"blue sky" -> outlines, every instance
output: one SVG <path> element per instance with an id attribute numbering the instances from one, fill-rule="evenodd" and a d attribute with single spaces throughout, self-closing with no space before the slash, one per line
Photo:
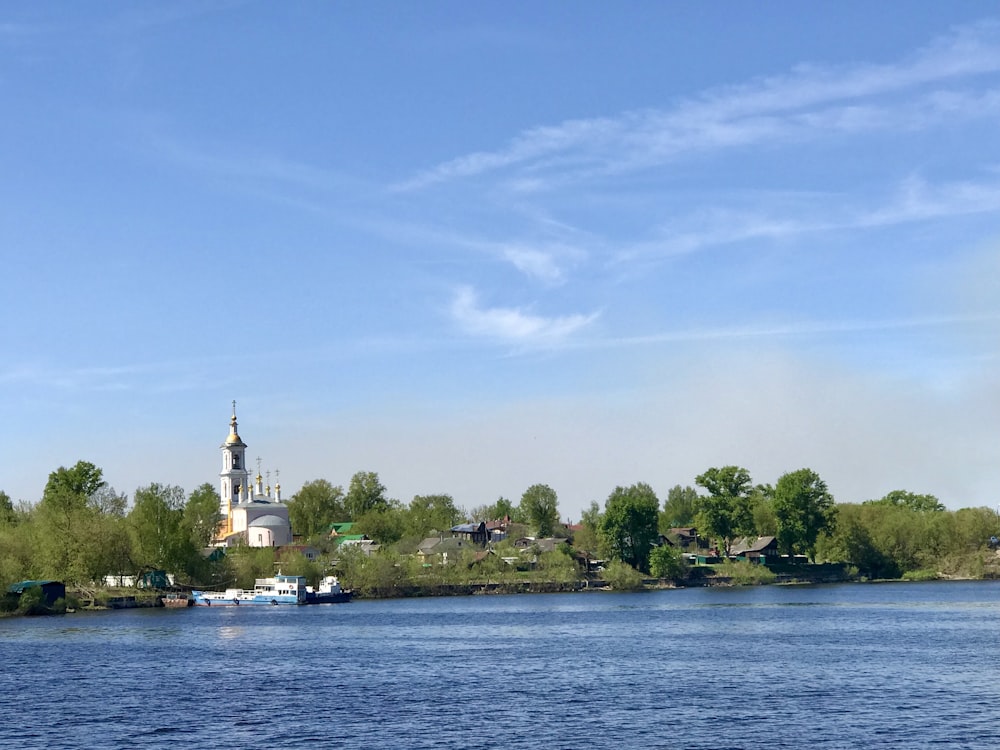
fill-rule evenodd
<path id="1" fill-rule="evenodd" d="M 285 496 L 318 477 L 344 486 L 357 470 L 377 471 L 394 498 L 447 491 L 468 509 L 546 482 L 557 491 L 564 518 L 624 485 L 645 480 L 662 496 L 713 465 L 744 465 L 759 483 L 806 466 L 818 471 L 841 502 L 861 501 L 900 488 L 936 494 L 951 508 L 1000 503 L 1000 15 L 994 3 L 370 3 L 14 3 L 0 8 L 0 267 L 6 282 L 0 340 L 0 487 L 17 500 L 35 501 L 53 469 L 88 459 L 120 493 L 157 481 L 192 488 L 217 479 L 232 399 L 238 400 L 241 435 L 267 470 L 279 470 Z"/>

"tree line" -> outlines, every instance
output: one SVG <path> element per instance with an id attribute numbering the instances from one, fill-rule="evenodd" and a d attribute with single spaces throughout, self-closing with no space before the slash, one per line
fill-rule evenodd
<path id="1" fill-rule="evenodd" d="M 694 479 L 694 486 L 674 486 L 662 502 L 646 482 L 614 488 L 602 505 L 594 500 L 583 513 L 581 524 L 571 529 L 560 522 L 557 492 L 544 483 L 530 486 L 516 503 L 506 498 L 465 511 L 449 494 L 416 495 L 408 504 L 390 497 L 375 471 L 358 471 L 345 489 L 321 478 L 307 483 L 287 501 L 290 522 L 297 539 L 319 548 L 331 560 L 337 543 L 328 536 L 334 523 L 353 522 L 353 531 L 381 544 L 378 563 L 337 556 L 359 578 L 382 566 L 384 575 L 400 575 L 406 559 L 428 535 L 446 532 L 458 523 L 509 519 L 511 536 L 562 537 L 569 542 L 542 562 L 553 574 L 565 575 L 573 558 L 598 558 L 656 577 L 683 578 L 685 565 L 680 549 L 668 543 L 672 529 L 690 527 L 722 557 L 729 554 L 740 537 L 774 536 L 782 554 L 851 564 L 861 576 L 890 579 L 932 570 L 972 576 L 983 574 L 989 563 L 988 541 L 999 533 L 997 514 L 983 507 L 949 511 L 933 496 L 900 490 L 860 503 L 837 504 L 819 474 L 807 468 L 786 473 L 773 484 L 755 484 L 745 467 L 711 467 Z M 190 585 L 248 584 L 273 570 L 275 552 L 244 550 L 221 561 L 206 556 L 220 521 L 217 489 L 206 482 L 188 495 L 179 487 L 154 483 L 136 490 L 131 501 L 106 483 L 101 469 L 86 461 L 51 472 L 39 503 L 15 505 L 0 491 L 0 584 L 42 577 L 85 586 L 111 576 L 165 568 Z M 297 559 L 285 565 L 288 572 L 296 565 L 314 577 L 326 572 Z"/>

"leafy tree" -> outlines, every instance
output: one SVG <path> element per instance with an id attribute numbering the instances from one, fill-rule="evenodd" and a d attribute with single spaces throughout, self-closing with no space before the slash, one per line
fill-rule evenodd
<path id="1" fill-rule="evenodd" d="M 749 498 L 753 483 L 747 469 L 735 466 L 726 466 L 721 468 L 711 468 L 696 478 L 696 484 L 707 490 L 710 495 L 700 498 L 697 519 L 698 530 L 703 534 L 721 540 L 726 556 L 730 552 L 733 540 L 738 537 L 753 534 L 755 530 Z"/>
<path id="2" fill-rule="evenodd" d="M 330 525 L 351 517 L 345 507 L 345 496 L 342 488 L 334 485 L 324 479 L 318 479 L 304 484 L 301 489 L 288 501 L 289 520 L 294 531 L 309 540 L 329 529 Z"/>
<path id="3" fill-rule="evenodd" d="M 359 471 L 353 475 L 344 502 L 345 509 L 349 517 L 355 521 L 370 511 L 388 508 L 389 501 L 386 495 L 386 488 L 380 481 L 377 472 Z"/>
<path id="4" fill-rule="evenodd" d="M 665 532 L 674 527 L 687 527 L 693 525 L 697 509 L 698 495 L 695 489 L 689 486 L 683 487 L 676 485 L 669 490 L 660 519 L 660 532 Z"/>
<path id="5" fill-rule="evenodd" d="M 523 522 L 523 515 L 518 507 L 513 505 L 510 500 L 500 496 L 495 503 L 486 505 L 476 506 L 469 514 L 470 520 L 477 522 L 483 521 L 487 522 L 497 520 L 503 520 L 506 516 L 510 518 L 512 522 Z"/>
<path id="6" fill-rule="evenodd" d="M 579 551 L 586 553 L 588 557 L 601 553 L 603 544 L 601 531 L 602 517 L 597 501 L 592 501 L 588 509 L 583 511 L 580 524 L 582 528 L 575 533 L 572 541 L 573 547 Z"/>
<path id="7" fill-rule="evenodd" d="M 134 561 L 138 570 L 153 568 L 158 569 L 176 570 L 185 568 L 191 556 L 197 552 L 188 530 L 183 524 L 185 500 L 184 491 L 179 487 L 154 483 L 136 490 L 133 507 L 128 517 L 133 543 Z"/>
<path id="8" fill-rule="evenodd" d="M 354 532 L 365 535 L 383 545 L 393 544 L 401 539 L 405 531 L 405 510 L 397 500 L 390 500 L 383 506 L 379 506 L 371 509 L 355 519 Z"/>
<path id="9" fill-rule="evenodd" d="M 880 549 L 864 519 L 860 513 L 856 512 L 859 506 L 841 506 L 836 533 L 832 541 L 831 556 L 847 562 L 856 567 L 861 575 L 868 578 L 897 578 L 902 572 L 892 559 Z"/>
<path id="10" fill-rule="evenodd" d="M 781 476 L 776 484 L 773 503 L 777 526 L 777 538 L 780 549 L 790 554 L 799 553 L 814 557 L 816 541 L 820 534 L 832 528 L 835 516 L 834 500 L 825 483 L 816 472 L 809 469 L 801 469 Z"/>
<path id="11" fill-rule="evenodd" d="M 88 499 L 107 484 L 103 480 L 103 471 L 90 462 L 78 461 L 72 468 L 61 467 L 50 474 L 45 488 L 43 492 L 43 501 L 52 495 L 66 491 L 74 496 Z"/>
<path id="12" fill-rule="evenodd" d="M 940 512 L 945 510 L 945 506 L 934 495 L 913 493 L 905 490 L 895 490 L 888 493 L 882 499 L 866 501 L 866 504 L 874 504 L 903 507 L 920 512 Z"/>
<path id="13" fill-rule="evenodd" d="M 526 519 L 518 506 L 516 506 L 508 499 L 500 496 L 495 504 L 493 518 L 484 520 L 499 520 L 509 516 L 512 522 L 524 523 Z"/>
<path id="14" fill-rule="evenodd" d="M 0 491 L 0 525 L 10 524 L 14 523 L 16 516 L 14 508 L 10 498 L 6 492 Z"/>
<path id="15" fill-rule="evenodd" d="M 559 519 L 557 496 L 556 492 L 548 485 L 536 484 L 528 488 L 522 495 L 520 506 L 538 537 L 544 538 L 551 537 L 555 526 Z"/>
<path id="16" fill-rule="evenodd" d="M 752 524 L 756 534 L 761 536 L 766 535 L 777 536 L 777 520 L 774 505 L 774 488 L 769 485 L 759 485 L 750 493 L 749 503 L 752 520 Z"/>
<path id="17" fill-rule="evenodd" d="M 456 506 L 452 497 L 447 494 L 415 496 L 410 503 L 406 513 L 405 530 L 405 535 L 424 538 L 432 531 L 446 531 L 462 521 L 463 514 Z M 483 522 L 492 519 L 482 518 Z"/>
<path id="18" fill-rule="evenodd" d="M 125 516 L 128 505 L 128 497 L 123 493 L 118 493 L 110 486 L 105 483 L 96 489 L 88 498 L 88 505 L 101 515 L 113 516 L 121 518 Z"/>
<path id="19" fill-rule="evenodd" d="M 680 550 L 667 544 L 663 544 L 651 550 L 649 564 L 651 573 L 654 577 L 677 580 L 682 579 L 687 568 Z"/>
<path id="20" fill-rule="evenodd" d="M 44 576 L 74 582 L 88 582 L 98 572 L 102 541 L 97 529 L 97 522 L 100 517 L 100 511 L 90 504 L 90 498 L 106 486 L 100 469 L 88 462 L 80 461 L 69 469 L 62 467 L 51 473 L 37 508 L 38 533 L 37 542 L 38 560 L 37 571 Z"/>
<path id="21" fill-rule="evenodd" d="M 188 530 L 193 543 L 197 548 L 202 549 L 210 546 L 215 538 L 222 516 L 220 512 L 220 498 L 212 484 L 208 483 L 203 483 L 192 492 L 184 506 L 183 517 L 184 523 Z"/>
<path id="22" fill-rule="evenodd" d="M 603 574 L 603 578 L 612 590 L 629 591 L 634 591 L 642 589 L 642 577 L 641 573 L 627 563 L 617 559 L 612 561 L 607 565 Z"/>
<path id="23" fill-rule="evenodd" d="M 651 487 L 644 483 L 638 483 L 627 488 L 616 487 L 606 502 L 601 524 L 601 533 L 610 554 L 615 558 L 643 572 L 648 572 L 650 552 L 658 536 L 658 521 L 659 501 Z"/>

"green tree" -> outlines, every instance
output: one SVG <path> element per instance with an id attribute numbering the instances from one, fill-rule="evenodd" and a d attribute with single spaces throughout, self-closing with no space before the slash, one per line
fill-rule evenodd
<path id="1" fill-rule="evenodd" d="M 945 506 L 934 495 L 926 494 L 919 494 L 904 490 L 895 490 L 888 493 L 881 499 L 866 501 L 866 504 L 875 504 L 902 507 L 919 512 L 940 512 L 945 510 Z"/>
<path id="2" fill-rule="evenodd" d="M 213 485 L 209 483 L 203 483 L 191 493 L 184 507 L 183 514 L 184 523 L 188 530 L 193 544 L 200 549 L 210 547 L 217 533 L 222 516 L 220 512 L 220 497 Z"/>
<path id="3" fill-rule="evenodd" d="M 345 498 L 343 490 L 340 486 L 334 486 L 326 479 L 318 479 L 304 484 L 301 489 L 287 502 L 290 523 L 296 533 L 307 539 L 311 539 L 328 530 L 331 524 L 345 520 L 351 517 L 345 507 Z"/>
<path id="4" fill-rule="evenodd" d="M 61 467 L 50 474 L 45 488 L 43 492 L 43 501 L 56 495 L 65 498 L 67 495 L 88 500 L 101 489 L 106 486 L 102 470 L 90 462 L 78 461 L 72 468 Z"/>
<path id="5" fill-rule="evenodd" d="M 551 537 L 559 516 L 556 492 L 546 484 L 535 484 L 528 488 L 522 495 L 520 506 L 538 537 L 545 538 Z"/>
<path id="6" fill-rule="evenodd" d="M 834 500 L 825 483 L 816 472 L 809 469 L 802 469 L 781 475 L 775 487 L 773 505 L 777 526 L 777 541 L 781 550 L 790 554 L 805 554 L 814 558 L 816 541 L 820 534 L 832 529 L 835 516 Z"/>
<path id="7" fill-rule="evenodd" d="M 649 563 L 651 574 L 657 578 L 679 580 L 683 578 L 686 570 L 686 565 L 680 550 L 667 544 L 663 544 L 651 550 Z"/>
<path id="8" fill-rule="evenodd" d="M 386 488 L 380 481 L 377 472 L 359 471 L 353 475 L 344 501 L 345 509 L 351 520 L 356 520 L 370 511 L 388 508 L 389 501 L 386 495 Z"/>
<path id="9" fill-rule="evenodd" d="M 445 532 L 463 520 L 463 514 L 457 507 L 452 497 L 446 493 L 435 495 L 419 495 L 414 497 L 407 508 L 405 524 L 405 536 L 425 538 L 431 531 Z M 480 518 L 484 521 L 494 519 Z"/>
<path id="10" fill-rule="evenodd" d="M 101 470 L 88 462 L 80 461 L 69 469 L 62 467 L 51 473 L 37 508 L 37 541 L 38 563 L 35 570 L 41 575 L 74 583 L 90 582 L 99 571 L 102 554 L 102 542 L 97 527 L 101 512 L 89 502 L 91 497 L 106 487 Z"/>
<path id="11" fill-rule="evenodd" d="M 0 491 L 0 525 L 14 524 L 16 516 L 12 502 L 9 496 L 6 492 Z"/>
<path id="12" fill-rule="evenodd" d="M 501 496 L 495 503 L 486 505 L 476 506 L 469 514 L 470 520 L 477 522 L 483 521 L 487 522 L 497 520 L 503 520 L 506 516 L 510 518 L 512 522 L 523 522 L 523 518 L 519 514 L 519 508 L 513 505 L 510 500 Z"/>
<path id="13" fill-rule="evenodd" d="M 185 500 L 185 492 L 179 487 L 154 483 L 148 486 L 137 489 L 128 519 L 133 542 L 132 547 L 137 571 L 153 568 L 174 571 L 186 569 L 193 554 L 197 551 L 188 529 L 183 524 Z"/>
<path id="14" fill-rule="evenodd" d="M 677 485 L 669 490 L 660 519 L 660 531 L 666 533 L 670 528 L 681 527 L 687 527 L 693 524 L 697 510 L 698 496 L 697 491 L 690 486 L 684 487 Z"/>
<path id="15" fill-rule="evenodd" d="M 734 538 L 754 533 L 753 518 L 749 498 L 752 488 L 752 481 L 749 473 L 746 469 L 735 466 L 726 466 L 719 468 L 711 468 L 696 478 L 696 484 L 708 491 L 709 496 L 700 498 L 698 505 L 697 524 L 700 534 L 721 540 L 726 556 L 730 552 Z"/>
<path id="16" fill-rule="evenodd" d="M 401 503 L 395 500 L 389 500 L 385 505 L 374 507 L 355 519 L 354 533 L 363 534 L 383 545 L 393 544 L 401 539 L 405 531 L 406 513 Z"/>
<path id="17" fill-rule="evenodd" d="M 614 591 L 636 591 L 643 588 L 641 573 L 625 562 L 615 559 L 610 562 L 606 567 L 603 574 L 603 579 Z"/>
<path id="18" fill-rule="evenodd" d="M 650 486 L 644 483 L 637 483 L 627 488 L 616 487 L 607 500 L 601 523 L 601 533 L 610 554 L 630 566 L 644 572 L 649 572 L 649 554 L 658 537 L 658 522 L 659 500 Z"/>
<path id="19" fill-rule="evenodd" d="M 603 546 L 601 530 L 602 524 L 602 515 L 597 501 L 592 501 L 589 507 L 582 512 L 581 523 L 582 529 L 576 532 L 573 539 L 573 547 L 584 553 L 589 557 L 602 553 Z"/>

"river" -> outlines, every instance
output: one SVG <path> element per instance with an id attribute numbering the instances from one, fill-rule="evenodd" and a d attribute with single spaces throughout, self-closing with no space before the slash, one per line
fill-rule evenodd
<path id="1" fill-rule="evenodd" d="M 368 601 L 316 606 L 135 610 L 0 620 L 0 748 L 409 748 L 557 748 L 709 750 L 804 748 L 993 748 L 1000 740 L 1000 581 L 689 589 L 624 594 L 603 592 Z"/>

